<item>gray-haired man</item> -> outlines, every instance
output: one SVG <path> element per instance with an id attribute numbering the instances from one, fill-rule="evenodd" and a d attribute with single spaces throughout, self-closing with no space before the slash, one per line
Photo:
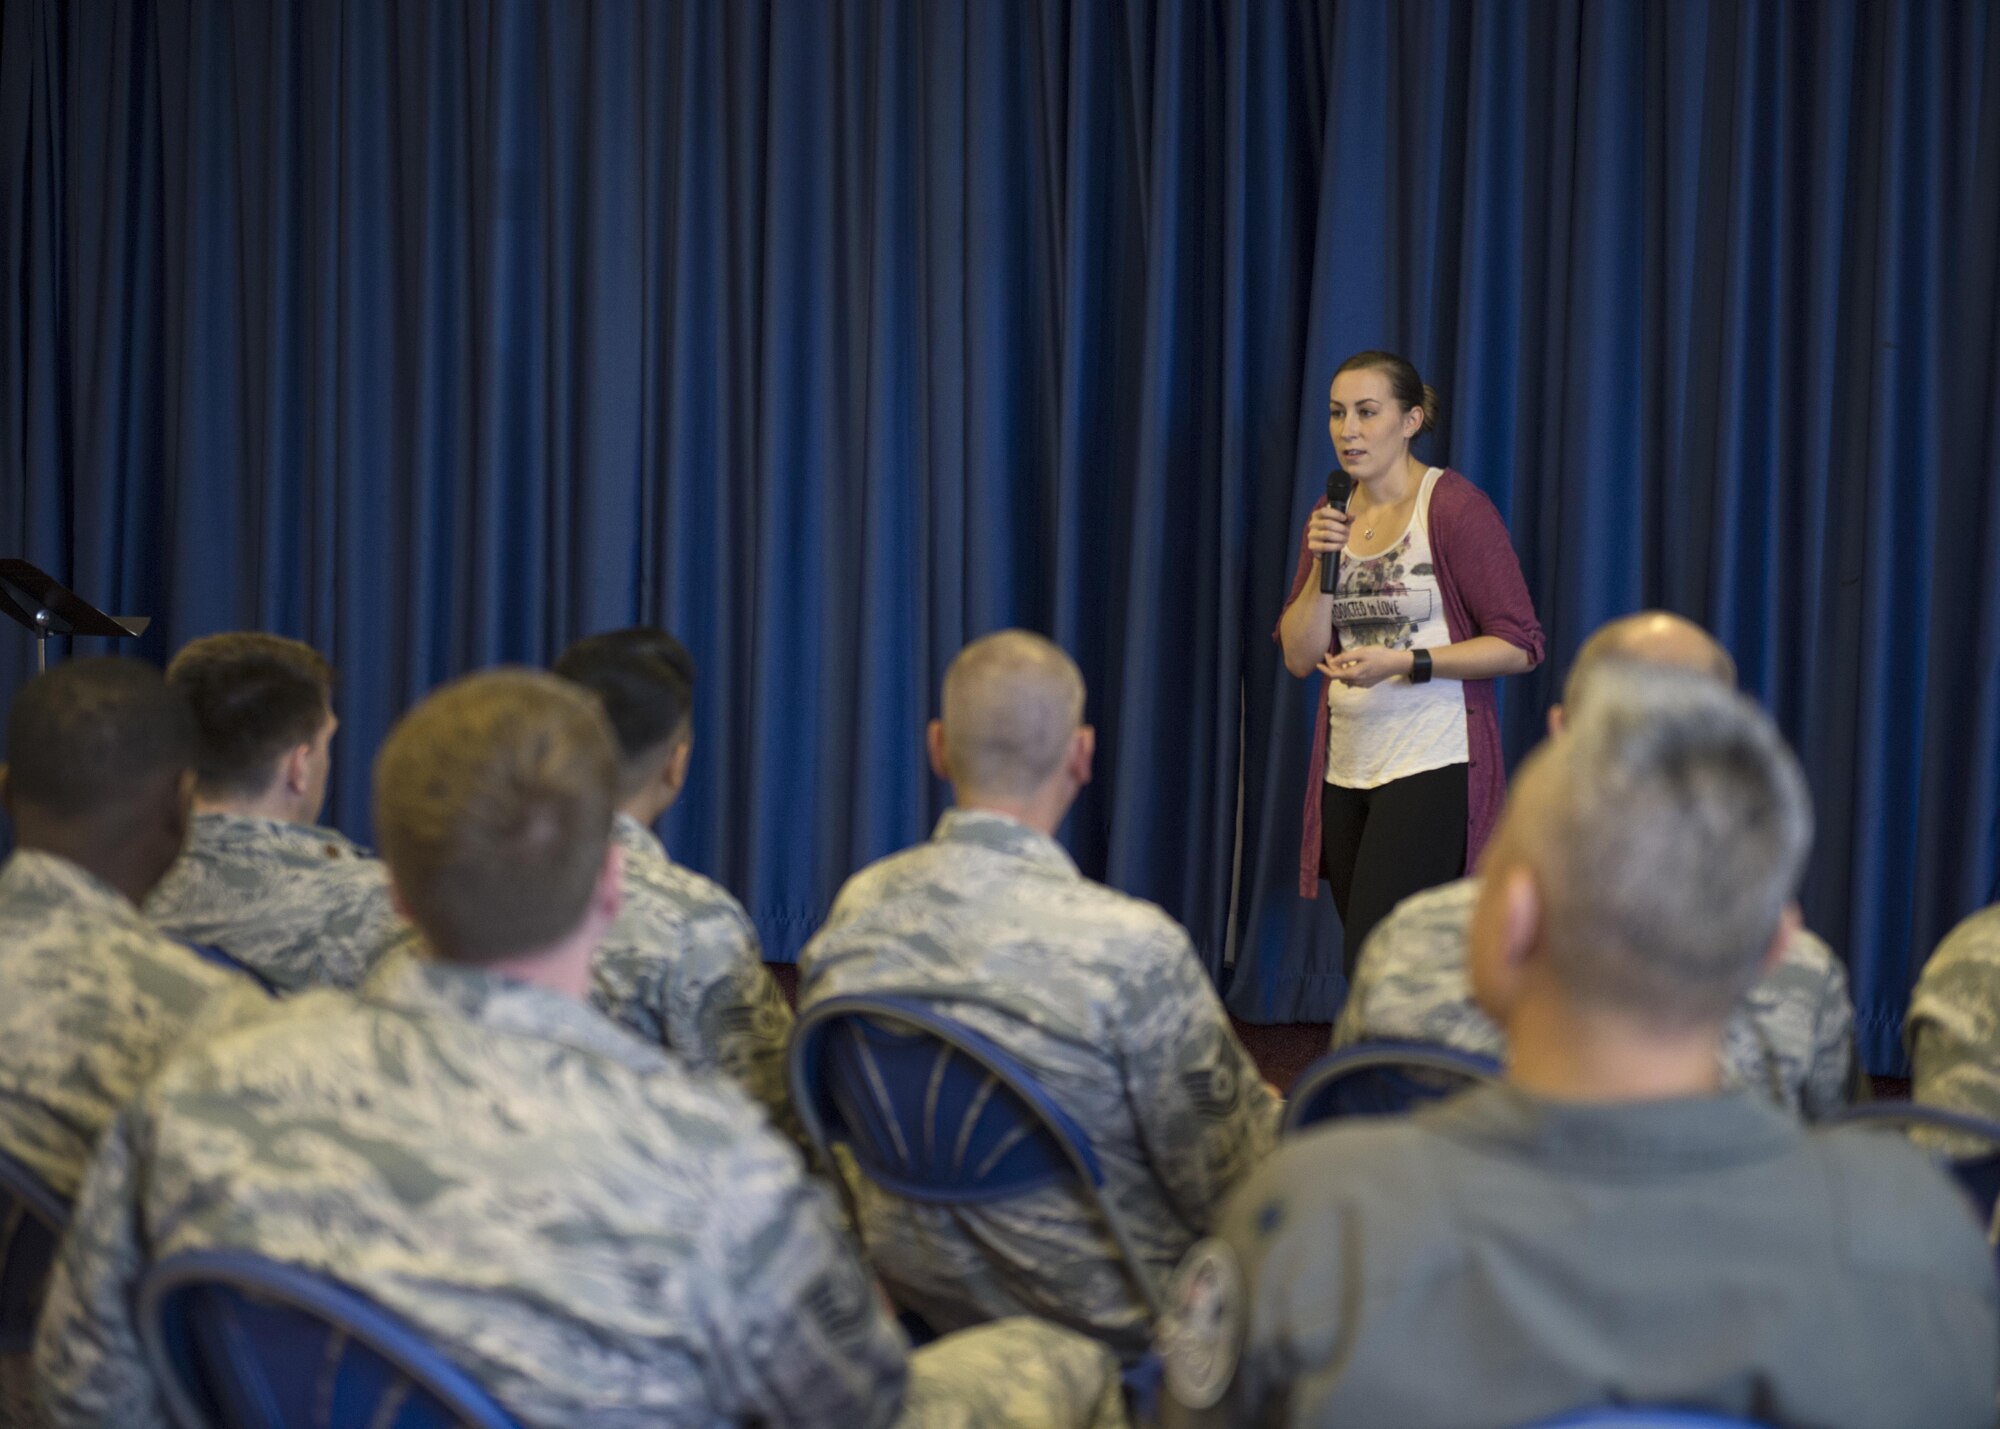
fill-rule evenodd
<path id="1" fill-rule="evenodd" d="M 1507 1079 L 1404 1118 L 1313 1131 L 1282 1148 L 1231 1200 L 1218 1238 L 1195 1249 L 1176 1281 L 1165 1342 L 1171 1425 L 1393 1424 L 1402 1429 L 1499 1429 L 1598 1404 L 1672 1405 L 1828 1429 L 1932 1429 L 1991 1424 L 2000 1362 L 2000 1310 L 1989 1252 L 1962 1196 L 1929 1157 L 1896 1136 L 1861 1129 L 1813 1132 L 1755 1092 L 1725 1089 L 1717 1052 L 1741 992 L 1782 953 L 1810 834 L 1809 801 L 1795 761 L 1761 711 L 1711 680 L 1628 665 L 1606 672 L 1565 738 L 1545 746 L 1519 775 L 1482 878 L 1470 950 L 1474 995 L 1510 1040 Z"/>
<path id="2" fill-rule="evenodd" d="M 1377 1039 L 1414 1039 L 1498 1057 L 1505 1055 L 1505 1036 L 1473 1001 L 1466 960 L 1468 934 L 1480 885 L 1474 876 L 1415 895 L 1399 904 L 1368 939 L 1331 1038 L 1334 1048 Z M 1760 1090 L 1779 1104 L 1815 1117 L 1845 1103 L 1854 1085 L 1853 1010 L 1843 968 L 1823 941 L 1803 928 L 1793 931 L 1777 961 L 1745 991 L 1729 1021 L 1720 1047 L 1725 1083 Z M 1561 703 L 1549 710 L 1550 737 L 1560 737 L 1568 714 L 1583 707 L 1596 672 L 1618 660 L 1704 674 L 1727 688 L 1735 685 L 1735 667 L 1728 654 L 1699 626 L 1666 612 L 1645 612 L 1610 622 L 1587 640 L 1571 666 Z"/>
<path id="3" fill-rule="evenodd" d="M 1223 1195 L 1270 1148 L 1278 1103 L 1235 1036 L 1183 929 L 1160 909 L 1086 880 L 1052 835 L 1090 774 L 1094 733 L 1082 723 L 1084 682 L 1068 656 L 1042 637 L 1010 630 L 973 642 L 952 663 L 929 739 L 933 765 L 957 795 L 930 842 L 885 859 L 851 878 L 801 960 L 801 1007 L 844 993 L 903 993 L 928 999 L 1013 1052 L 1089 1134 L 1105 1168 L 1108 1196 L 1122 1210 L 1151 1274 L 1161 1279 L 1210 1223 Z M 862 1228 L 873 1262 L 894 1295 L 941 1330 L 1015 1313 L 1036 1313 L 1099 1336 L 1129 1353 L 1145 1347 L 1147 1311 L 1094 1211 L 1061 1187 L 990 1205 L 947 1210 L 909 1204 L 865 1184 L 860 1190 Z"/>

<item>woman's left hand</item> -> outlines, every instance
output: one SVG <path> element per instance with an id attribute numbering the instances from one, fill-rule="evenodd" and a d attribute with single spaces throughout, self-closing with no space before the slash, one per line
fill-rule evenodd
<path id="1" fill-rule="evenodd" d="M 1319 667 L 1322 673 L 1337 681 L 1355 688 L 1370 688 L 1388 679 L 1408 676 L 1414 664 L 1412 652 L 1373 645 L 1360 645 L 1323 658 Z"/>

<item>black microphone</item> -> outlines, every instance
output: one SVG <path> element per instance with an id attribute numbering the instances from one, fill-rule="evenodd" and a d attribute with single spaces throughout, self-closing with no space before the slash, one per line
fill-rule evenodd
<path id="1" fill-rule="evenodd" d="M 1340 467 L 1336 466 L 1328 475 L 1326 486 L 1327 503 L 1334 509 L 1345 512 L 1354 486 L 1353 479 Z M 1335 592 L 1338 578 L 1339 560 L 1338 553 L 1323 553 L 1321 557 L 1320 586 L 1321 593 Z"/>

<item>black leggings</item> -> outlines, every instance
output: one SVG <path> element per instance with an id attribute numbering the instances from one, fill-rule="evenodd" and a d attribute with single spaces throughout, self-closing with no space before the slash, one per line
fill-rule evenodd
<path id="1" fill-rule="evenodd" d="M 1463 876 L 1468 814 L 1468 765 L 1457 764 L 1399 779 L 1373 789 L 1354 789 L 1328 784 L 1323 789 L 1321 870 L 1328 883 L 1344 929 L 1344 969 L 1351 977 L 1369 932 L 1405 897 Z"/>

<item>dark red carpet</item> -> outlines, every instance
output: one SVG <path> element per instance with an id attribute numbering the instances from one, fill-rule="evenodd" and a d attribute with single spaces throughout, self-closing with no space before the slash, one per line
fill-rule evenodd
<path id="1" fill-rule="evenodd" d="M 1288 1094 L 1297 1077 L 1328 1050 L 1331 1027 L 1327 1022 L 1258 1026 L 1231 1017 L 1232 1024 L 1238 1036 L 1257 1063 L 1267 1081 L 1276 1086 L 1281 1094 Z"/>

